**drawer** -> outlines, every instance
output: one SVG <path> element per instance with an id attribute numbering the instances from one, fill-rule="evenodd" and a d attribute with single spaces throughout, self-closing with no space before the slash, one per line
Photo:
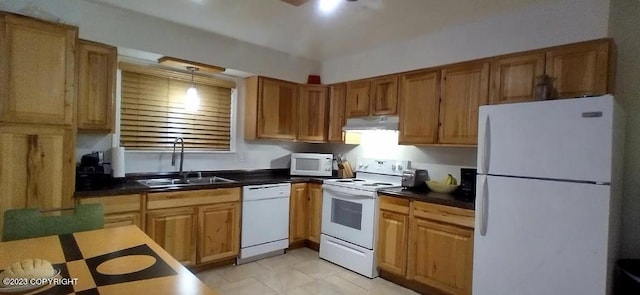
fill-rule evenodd
<path id="1" fill-rule="evenodd" d="M 149 193 L 147 197 L 147 210 L 182 207 L 189 206 L 196 206 L 201 205 L 240 201 L 240 187 L 234 188 L 209 189 L 205 190 L 195 190 L 172 192 Z"/>
<path id="2" fill-rule="evenodd" d="M 414 217 L 452 224 L 470 228 L 474 228 L 475 211 L 471 210 L 448 206 L 416 201 L 413 200 L 411 209 Z"/>
<path id="3" fill-rule="evenodd" d="M 105 214 L 129 212 L 139 211 L 142 209 L 143 199 L 141 194 L 133 194 L 129 195 L 123 195 L 113 196 L 97 197 L 85 198 L 79 199 L 78 204 L 85 204 L 100 203 L 104 205 Z"/>
<path id="4" fill-rule="evenodd" d="M 379 195 L 379 206 L 380 210 L 382 210 L 394 212 L 407 215 L 409 214 L 410 201 L 407 199 L 395 197 L 384 195 Z"/>

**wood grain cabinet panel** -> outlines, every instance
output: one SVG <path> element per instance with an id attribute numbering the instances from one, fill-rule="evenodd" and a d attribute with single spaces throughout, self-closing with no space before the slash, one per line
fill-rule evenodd
<path id="1" fill-rule="evenodd" d="M 345 111 L 346 103 L 346 83 L 341 83 L 339 84 L 335 84 L 330 86 L 329 93 L 329 118 L 328 141 L 331 142 L 344 142 L 344 133 L 342 129 L 345 125 L 346 119 Z"/>
<path id="2" fill-rule="evenodd" d="M 346 83 L 347 87 L 346 94 L 346 117 L 357 117 L 368 116 L 370 112 L 370 98 L 369 94 L 370 88 L 370 80 L 361 80 L 357 81 L 351 81 Z"/>
<path id="3" fill-rule="evenodd" d="M 75 132 L 70 128 L 64 128 L 29 125 L 5 125 L 0 127 L 0 195 L 0 230 L 2 227 L 3 213 L 6 209 L 30 207 L 44 209 L 70 207 L 73 203 L 73 195 L 75 184 Z"/>
<path id="4" fill-rule="evenodd" d="M 370 83 L 370 90 L 371 108 L 370 115 L 378 116 L 381 115 L 397 115 L 398 95 L 398 75 L 391 75 L 393 76 L 388 76 L 372 79 Z"/>
<path id="5" fill-rule="evenodd" d="M 378 229 L 377 248 L 376 252 L 377 258 L 377 267 L 380 269 L 396 275 L 406 277 L 408 242 L 409 220 L 409 201 L 392 197 L 379 196 L 380 210 L 378 224 Z"/>
<path id="6" fill-rule="evenodd" d="M 0 122 L 61 125 L 70 126 L 74 123 L 74 105 L 76 98 L 76 85 L 77 69 L 76 54 L 78 28 L 70 26 L 42 21 L 31 18 L 0 12 Z"/>
<path id="7" fill-rule="evenodd" d="M 239 253 L 240 241 L 240 202 L 236 203 L 227 203 L 205 206 L 198 208 L 198 255 L 197 260 L 199 264 L 223 259 L 236 257 Z"/>
<path id="8" fill-rule="evenodd" d="M 544 51 L 500 58 L 491 62 L 490 93 L 490 104 L 496 104 L 533 101 L 535 96 L 536 77 L 544 75 L 545 59 Z"/>
<path id="9" fill-rule="evenodd" d="M 559 98 L 566 98 L 607 94 L 608 90 L 608 82 L 613 74 L 609 72 L 610 40 L 599 40 L 591 42 L 583 43 L 570 46 L 565 46 L 550 50 L 546 52 L 546 74 L 550 76 L 553 84 L 552 97 Z"/>
<path id="10" fill-rule="evenodd" d="M 197 222 L 197 210 L 193 207 L 185 207 L 183 208 L 162 209 L 148 212 L 147 217 L 146 232 L 149 236 L 178 261 L 184 265 L 196 265 L 196 252 L 197 234 L 196 230 Z"/>
<path id="11" fill-rule="evenodd" d="M 459 227 L 418 218 L 411 220 L 410 243 L 409 256 L 413 258 L 409 260 L 408 278 L 441 290 L 449 294 L 471 294 L 473 251 L 473 229 Z"/>
<path id="12" fill-rule="evenodd" d="M 297 118 L 298 84 L 294 83 L 260 76 L 255 76 L 245 79 L 246 92 L 245 97 L 244 138 L 249 140 L 256 139 L 265 139 L 294 140 L 296 136 Z"/>
<path id="13" fill-rule="evenodd" d="M 322 219 L 322 193 L 323 195 L 322 185 L 320 184 L 310 183 L 308 186 L 309 218 L 309 225 L 308 240 L 319 244 L 320 242 L 321 229 Z"/>
<path id="14" fill-rule="evenodd" d="M 328 87 L 324 86 L 308 85 L 299 86 L 298 113 L 297 134 L 296 138 L 298 141 L 311 142 L 327 142 L 328 114 Z"/>
<path id="15" fill-rule="evenodd" d="M 489 63 L 485 61 L 479 62 L 471 62 L 448 67 L 442 69 L 440 115 L 440 120 L 439 143 L 446 144 L 450 144 L 473 145 L 477 144 L 477 134 L 478 112 L 479 106 L 486 104 L 488 99 L 489 73 Z"/>
<path id="16" fill-rule="evenodd" d="M 115 114 L 114 110 L 116 75 L 117 48 L 112 46 L 83 40 L 79 40 L 79 54 L 78 103 L 77 113 L 78 121 L 78 129 L 81 131 L 91 131 L 109 133 L 113 131 Z"/>
<path id="17" fill-rule="evenodd" d="M 117 227 L 131 225 L 135 225 L 144 231 L 144 227 L 142 221 L 142 214 L 135 212 L 126 213 L 106 214 L 104 228 Z"/>
<path id="18" fill-rule="evenodd" d="M 438 134 L 439 106 L 440 100 L 440 72 L 436 70 L 423 71 L 404 74 L 400 76 L 399 91 L 399 135 L 398 142 L 401 144 L 437 144 Z"/>
<path id="19" fill-rule="evenodd" d="M 307 194 L 307 183 L 295 183 L 291 185 L 290 205 L 289 214 L 289 242 L 290 244 L 306 240 L 308 238 L 309 222 L 309 204 Z"/>

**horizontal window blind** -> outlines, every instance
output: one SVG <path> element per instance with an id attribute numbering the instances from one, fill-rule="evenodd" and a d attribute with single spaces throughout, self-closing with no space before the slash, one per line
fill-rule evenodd
<path id="1" fill-rule="evenodd" d="M 219 86 L 214 83 L 204 84 L 196 82 L 195 86 L 200 98 L 200 105 L 198 110 L 192 113 L 185 110 L 184 105 L 184 98 L 190 82 L 167 75 L 163 76 L 163 71 L 154 70 L 151 74 L 131 70 L 132 68 L 125 69 L 121 66 L 122 71 L 121 116 L 120 138 L 123 146 L 133 150 L 164 150 L 172 148 L 174 140 L 178 137 L 184 138 L 185 149 L 194 150 L 209 150 L 226 151 L 230 150 L 231 130 L 231 88 Z M 204 79 L 198 76 L 198 81 Z"/>

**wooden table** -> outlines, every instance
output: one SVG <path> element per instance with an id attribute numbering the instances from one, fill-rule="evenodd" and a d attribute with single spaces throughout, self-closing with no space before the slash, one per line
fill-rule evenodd
<path id="1" fill-rule="evenodd" d="M 125 227 L 108 228 L 65 235 L 51 236 L 0 243 L 0 270 L 8 267 L 14 262 L 29 258 L 39 258 L 49 260 L 57 270 L 61 271 L 59 278 L 77 278 L 76 285 L 48 285 L 26 294 L 156 294 L 218 294 L 205 285 L 136 226 L 123 226 Z"/>

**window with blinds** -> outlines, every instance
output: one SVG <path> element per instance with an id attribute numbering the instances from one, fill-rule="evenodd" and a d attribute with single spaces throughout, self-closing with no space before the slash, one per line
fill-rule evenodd
<path id="1" fill-rule="evenodd" d="M 198 110 L 192 113 L 185 110 L 184 99 L 187 89 L 190 85 L 191 75 L 161 69 L 121 63 L 120 68 L 122 72 L 120 138 L 123 146 L 131 150 L 164 150 L 172 148 L 174 140 L 178 137 L 183 137 L 186 150 L 198 150 L 230 151 L 231 134 L 232 90 L 235 86 L 234 82 L 198 76 L 195 80 L 195 85 L 200 98 L 200 105 Z"/>

